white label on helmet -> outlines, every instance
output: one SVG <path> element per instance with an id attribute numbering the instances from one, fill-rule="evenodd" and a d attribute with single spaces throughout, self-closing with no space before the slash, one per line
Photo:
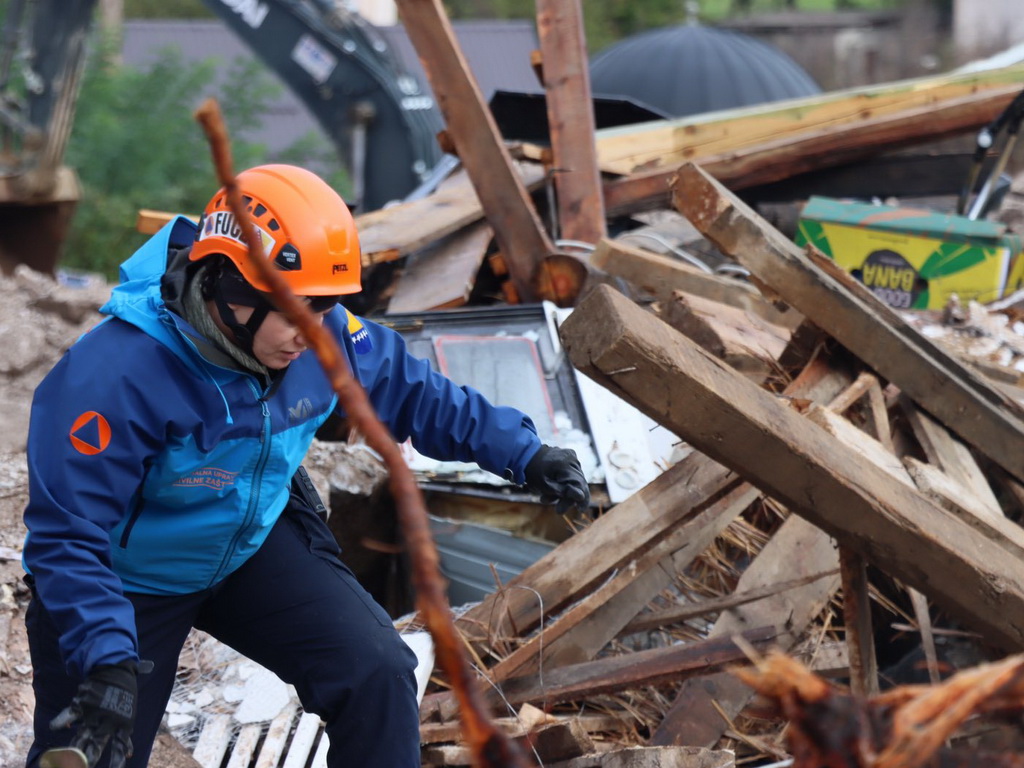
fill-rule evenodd
<path id="1" fill-rule="evenodd" d="M 242 235 L 242 230 L 232 213 L 228 211 L 217 211 L 210 214 L 205 218 L 199 240 L 203 240 L 209 237 L 224 237 L 235 241 L 244 246 L 246 245 Z M 272 254 L 276 245 L 276 240 L 256 224 L 252 224 L 258 233 L 264 250 L 264 255 Z"/>

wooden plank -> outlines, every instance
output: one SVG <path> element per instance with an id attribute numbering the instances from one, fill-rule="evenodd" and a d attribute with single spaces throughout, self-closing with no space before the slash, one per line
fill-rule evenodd
<path id="1" fill-rule="evenodd" d="M 543 613 L 551 615 L 606 579 L 610 573 L 653 547 L 675 527 L 700 514 L 708 500 L 735 487 L 739 482 L 736 475 L 696 452 L 673 466 L 642 489 L 601 516 L 585 529 L 564 542 L 514 578 L 501 590 L 487 597 L 460 617 L 455 624 L 471 641 L 485 641 L 496 636 L 521 636 L 536 627 Z"/>
<path id="2" fill-rule="evenodd" d="M 959 482 L 935 466 L 921 461 L 911 456 L 905 456 L 902 461 L 919 490 L 944 508 L 969 520 L 975 518 L 991 520 L 1003 516 L 993 512 L 989 507 L 981 502 L 978 497 Z"/>
<path id="3" fill-rule="evenodd" d="M 541 765 L 547 765 L 554 761 L 563 761 L 595 751 L 595 743 L 579 721 L 572 719 L 558 722 L 549 722 L 527 732 L 522 738 L 526 754 L 532 754 L 539 760 Z"/>
<path id="4" fill-rule="evenodd" d="M 311 753 L 321 726 L 320 716 L 309 712 L 302 714 L 297 725 L 288 748 L 288 752 L 282 768 L 305 768 L 310 759 Z"/>
<path id="5" fill-rule="evenodd" d="M 862 556 L 843 545 L 839 550 L 841 569 L 844 619 L 852 691 L 859 696 L 873 696 L 879 692 L 879 677 L 870 602 L 870 593 L 866 562 Z M 882 450 L 884 462 L 896 457 L 883 394 L 877 377 L 864 371 L 854 384 L 863 383 L 868 402 L 865 410 L 867 421 L 865 431 L 875 437 L 871 442 Z M 919 618 L 923 615 L 926 623 L 928 618 L 927 600 L 915 590 L 910 590 L 915 612 Z M 929 634 L 924 653 L 934 655 L 934 644 Z M 904 471 L 893 475 L 902 481 L 908 474 Z"/>
<path id="6" fill-rule="evenodd" d="M 499 130 L 461 51 L 441 0 L 395 0 L 399 15 L 423 65 L 456 152 L 474 183 L 474 187 L 510 269 L 510 277 L 521 300 L 530 301 L 550 293 L 549 286 L 534 286 L 535 269 L 554 250 L 500 134 Z"/>
<path id="7" fill-rule="evenodd" d="M 485 694 L 494 706 L 517 705 L 527 702 L 546 705 L 583 699 L 604 693 L 613 693 L 683 680 L 696 674 L 718 671 L 729 665 L 747 661 L 743 650 L 730 636 L 711 639 L 607 657 L 595 661 L 563 666 L 538 675 L 513 678 L 502 683 L 500 693 L 493 690 Z M 761 627 L 736 633 L 757 649 L 767 649 L 777 638 L 779 631 L 774 627 Z"/>
<path id="8" fill-rule="evenodd" d="M 830 126 L 848 126 L 853 132 L 862 124 L 883 116 L 924 109 L 935 109 L 947 102 L 996 89 L 1020 88 L 1024 81 L 1024 65 L 980 73 L 945 74 L 842 90 L 750 107 L 712 112 L 670 120 L 600 130 L 596 136 L 597 153 L 602 170 L 626 175 L 655 163 L 665 166 L 674 166 L 687 161 L 699 162 L 706 157 L 740 149 L 782 137 L 786 138 Z"/>
<path id="9" fill-rule="evenodd" d="M 136 230 L 141 233 L 149 235 L 156 234 L 159 230 L 173 219 L 178 214 L 148 209 L 140 209 L 137 214 L 136 225 Z M 198 217 L 194 216 L 190 216 L 193 222 L 198 222 Z"/>
<path id="10" fill-rule="evenodd" d="M 675 291 L 682 291 L 749 312 L 770 323 L 792 329 L 803 319 L 794 311 L 781 311 L 770 304 L 750 283 L 731 277 L 705 272 L 678 259 L 606 238 L 598 243 L 590 259 L 591 266 L 632 283 L 659 301 L 669 301 Z"/>
<path id="11" fill-rule="evenodd" d="M 839 550 L 846 645 L 847 643 L 851 690 L 855 695 L 868 696 L 877 694 L 879 690 L 877 661 L 875 651 L 869 599 L 869 587 L 864 559 L 848 548 L 842 546 Z"/>
<path id="12" fill-rule="evenodd" d="M 764 141 L 760 145 L 700 158 L 701 166 L 735 191 L 789 178 L 798 174 L 855 162 L 880 153 L 963 135 L 987 124 L 1001 113 L 1021 88 L 1018 84 L 980 93 L 919 110 L 874 118 L 858 124 L 830 126 L 796 136 Z M 607 215 L 618 215 L 667 206 L 665 191 L 676 172 L 672 167 L 642 172 L 606 183 L 604 191 Z"/>
<path id="13" fill-rule="evenodd" d="M 899 458 L 885 448 L 880 442 L 832 411 L 813 404 L 806 414 L 808 419 L 845 444 L 865 460 L 882 469 L 894 479 L 910 487 L 914 487 L 914 483 Z"/>
<path id="14" fill-rule="evenodd" d="M 618 749 L 611 749 L 563 762 L 548 764 L 545 768 L 736 768 L 735 753 L 731 750 L 714 750 L 692 747 L 657 747 L 637 746 Z"/>
<path id="15" fill-rule="evenodd" d="M 538 764 L 546 766 L 556 761 L 564 761 L 595 751 L 595 744 L 579 720 L 574 718 L 548 722 L 519 735 L 516 740 L 526 752 L 542 762 Z M 462 745 L 437 745 L 424 748 L 421 755 L 423 764 L 441 766 L 472 766 L 473 760 L 469 748 Z"/>
<path id="16" fill-rule="evenodd" d="M 418 250 L 483 218 L 484 208 L 468 175 L 463 170 L 447 180 L 433 193 L 423 198 L 404 202 L 358 216 L 355 220 L 362 250 L 364 266 L 394 260 Z M 528 190 L 539 188 L 545 179 L 545 171 L 541 166 L 530 163 L 516 163 L 514 171 Z"/>
<path id="17" fill-rule="evenodd" d="M 1000 545 L 1020 558 L 1024 558 L 1024 528 L 1002 515 L 996 515 L 986 508 L 979 509 L 978 504 L 969 500 L 950 488 L 950 481 L 944 483 L 932 468 L 925 469 L 911 457 L 906 457 L 904 461 L 909 471 L 923 494 L 943 509 L 970 526 L 984 536 L 1000 543 Z"/>
<path id="18" fill-rule="evenodd" d="M 934 685 L 940 682 L 941 677 L 939 671 L 928 601 L 926 597 L 918 591 L 913 589 L 908 589 L 917 621 L 921 636 L 922 646 L 926 661 L 926 665 L 929 675 L 930 682 Z"/>
<path id="19" fill-rule="evenodd" d="M 752 698 L 754 692 L 726 671 L 685 681 L 660 725 L 650 739 L 651 744 L 714 746 L 728 726 L 720 712 L 734 719 Z M 735 592 L 740 593 L 764 588 L 800 577 L 806 577 L 826 571 L 837 571 L 839 564 L 834 542 L 823 531 L 796 515 L 791 515 L 779 528 L 739 579 Z M 800 638 L 811 621 L 819 615 L 839 587 L 840 577 L 835 573 L 828 577 L 811 581 L 802 586 L 783 591 L 775 591 L 760 600 L 731 609 L 720 616 L 711 632 L 710 637 L 728 637 L 740 630 L 785 617 L 787 632 L 775 641 L 782 651 L 791 648 Z"/>
<path id="20" fill-rule="evenodd" d="M 830 411 L 839 414 L 846 412 L 853 404 L 867 393 L 873 384 L 877 384 L 877 378 L 872 374 L 865 371 L 860 373 L 857 378 L 850 387 L 845 390 L 831 402 L 827 406 Z"/>
<path id="21" fill-rule="evenodd" d="M 825 257 L 811 259 L 707 173 L 693 164 L 682 166 L 673 193 L 676 207 L 724 252 L 731 255 L 799 311 L 833 337 L 970 444 L 1019 479 L 1024 477 L 1024 452 L 1018 449 L 1024 442 L 1024 411 L 961 363 L 937 347 L 857 281 Z"/>
<path id="22" fill-rule="evenodd" d="M 421 750 L 421 759 L 423 764 L 429 768 L 463 767 L 472 765 L 473 757 L 468 746 L 445 744 L 429 746 Z"/>
<path id="23" fill-rule="evenodd" d="M 543 712 L 527 704 L 514 716 L 493 718 L 492 723 L 509 736 L 515 738 L 523 735 L 540 724 L 558 722 L 574 721 L 585 733 L 605 733 L 629 730 L 631 725 L 613 714 L 556 715 Z M 455 742 L 462 738 L 462 724 L 458 719 L 434 723 L 420 723 L 420 744 Z M 532 718 L 529 713 L 540 712 L 539 719 Z"/>
<path id="24" fill-rule="evenodd" d="M 205 768 L 220 768 L 229 745 L 232 734 L 231 725 L 231 716 L 224 714 L 216 714 L 210 716 L 205 723 L 193 751 L 193 758 Z"/>
<path id="25" fill-rule="evenodd" d="M 868 398 L 867 406 L 864 410 L 869 427 L 868 431 L 891 453 L 897 453 L 889 420 L 888 406 L 885 395 L 878 380 L 874 379 L 870 384 L 867 393 Z"/>
<path id="26" fill-rule="evenodd" d="M 557 204 L 559 232 L 560 238 L 593 244 L 606 234 L 601 181 L 594 142 L 595 124 L 581 0 L 536 0 L 537 28 L 543 62 L 543 73 Z"/>
<path id="27" fill-rule="evenodd" d="M 700 349 L 615 291 L 603 286 L 590 293 L 561 326 L 562 342 L 574 366 L 663 424 L 699 450 L 739 471 L 751 482 L 867 558 L 873 564 L 928 596 L 1002 648 L 1024 648 L 1024 578 L 1017 555 L 1002 541 L 991 540 L 871 463 L 859 461 L 857 453 Z"/>
<path id="28" fill-rule="evenodd" d="M 636 590 L 631 589 L 638 579 L 668 557 L 683 567 L 692 562 L 725 528 L 760 496 L 760 492 L 746 484 L 741 484 L 715 503 L 685 523 L 656 545 L 623 568 L 610 579 L 589 593 L 582 600 L 537 633 L 533 638 L 490 669 L 488 675 L 494 681 L 539 670 L 545 661 L 550 664 L 562 664 L 590 659 L 610 641 L 665 582 L 657 578 L 657 585 L 641 587 L 648 600 L 638 601 Z M 629 590 L 628 614 L 623 618 L 614 619 L 600 609 Z"/>
<path id="29" fill-rule="evenodd" d="M 804 586 L 810 583 L 836 574 L 836 570 L 832 569 L 804 577 L 784 581 L 745 591 L 736 591 L 723 597 L 706 599 L 640 614 L 625 627 L 622 634 L 647 631 L 664 627 L 696 618 L 709 616 L 772 596 L 793 588 Z"/>
<path id="30" fill-rule="evenodd" d="M 298 707 L 297 701 L 293 698 L 270 723 L 259 752 L 254 768 L 277 768 L 285 748 Z"/>
<path id="31" fill-rule="evenodd" d="M 669 302 L 663 306 L 659 316 L 668 324 L 738 371 L 745 373 L 759 381 L 776 370 L 776 362 L 788 344 L 790 333 L 789 329 L 773 325 L 747 312 L 677 290 Z"/>
<path id="32" fill-rule="evenodd" d="M 929 463 L 944 472 L 975 496 L 977 503 L 994 515 L 1004 515 L 1001 507 L 987 480 L 967 446 L 929 415 L 918 408 L 908 398 L 901 396 L 900 405 Z"/>
<path id="33" fill-rule="evenodd" d="M 249 768 L 251 762 L 262 733 L 262 723 L 252 723 L 243 726 L 239 732 L 231 751 L 231 755 L 226 768 Z"/>
<path id="34" fill-rule="evenodd" d="M 387 313 L 415 312 L 463 306 L 468 301 L 489 244 L 493 237 L 493 231 L 485 222 L 477 222 L 462 230 L 433 243 L 422 251 L 409 257 L 405 268 L 395 284 L 395 288 L 388 305 Z"/>

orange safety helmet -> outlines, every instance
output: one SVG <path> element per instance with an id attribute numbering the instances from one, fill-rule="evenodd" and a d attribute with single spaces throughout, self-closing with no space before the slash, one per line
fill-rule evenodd
<path id="1" fill-rule="evenodd" d="M 297 296 L 334 296 L 359 292 L 361 288 L 361 264 L 359 240 L 352 214 L 341 197 L 321 178 L 308 170 L 284 164 L 270 164 L 254 167 L 238 174 L 237 182 L 251 218 L 263 243 L 265 255 L 281 273 L 291 289 Z M 226 191 L 222 188 L 211 198 L 204 211 L 189 259 L 195 261 L 220 253 L 232 261 L 246 281 L 260 291 L 269 292 L 270 288 L 251 263 L 243 234 L 228 203 Z"/>

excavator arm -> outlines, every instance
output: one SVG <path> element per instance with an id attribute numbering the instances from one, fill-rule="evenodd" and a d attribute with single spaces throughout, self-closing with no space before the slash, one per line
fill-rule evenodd
<path id="1" fill-rule="evenodd" d="M 5 7 L 0 54 L 0 236 L 0 267 L 6 270 L 21 262 L 44 272 L 53 273 L 80 192 L 75 172 L 63 165 L 87 52 L 88 35 L 96 0 L 9 0 Z"/>
<path id="2" fill-rule="evenodd" d="M 354 191 L 350 204 L 359 212 L 373 210 L 407 195 L 424 181 L 443 156 L 435 136 L 444 127 L 432 97 L 423 91 L 415 78 L 400 69 L 385 41 L 368 22 L 331 0 L 204 0 L 207 6 L 225 22 L 267 66 L 274 70 L 304 103 L 337 147 L 352 175 Z"/>

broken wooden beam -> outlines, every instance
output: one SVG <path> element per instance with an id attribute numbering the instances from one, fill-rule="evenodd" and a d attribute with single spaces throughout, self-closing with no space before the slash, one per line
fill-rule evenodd
<path id="1" fill-rule="evenodd" d="M 789 329 L 773 325 L 748 312 L 677 290 L 669 302 L 662 305 L 659 315 L 664 321 L 737 370 L 760 382 L 777 369 L 777 361 L 786 347 L 790 334 Z"/>
<path id="2" fill-rule="evenodd" d="M 688 163 L 680 168 L 674 187 L 674 206 L 725 253 L 734 257 L 756 277 L 785 300 L 975 448 L 1018 479 L 1024 479 L 1024 409 L 930 341 L 853 278 L 827 258 L 812 259 L 700 167 Z"/>
<path id="3" fill-rule="evenodd" d="M 462 230 L 437 241 L 420 252 L 410 256 L 401 275 L 396 282 L 387 310 L 388 314 L 424 311 L 460 307 L 468 302 L 493 235 L 493 230 L 484 222 L 477 222 Z"/>
<path id="4" fill-rule="evenodd" d="M 581 0 L 536 0 L 538 34 L 543 58 L 543 73 L 553 167 L 553 179 L 557 196 L 558 238 L 593 244 L 606 234 L 601 179 L 594 142 L 595 124 Z"/>
<path id="5" fill-rule="evenodd" d="M 637 746 L 618 749 L 604 750 L 595 754 L 576 758 L 561 763 L 547 764 L 546 768 L 736 768 L 735 753 L 731 750 L 715 750 L 693 747 L 653 747 Z"/>
<path id="6" fill-rule="evenodd" d="M 796 313 L 783 313 L 771 306 L 751 284 L 738 279 L 701 270 L 679 259 L 606 238 L 599 241 L 590 259 L 591 266 L 623 279 L 660 301 L 667 301 L 677 289 L 741 309 L 753 311 L 772 323 L 793 327 L 796 323 L 784 322 L 781 315 L 796 315 Z"/>
<path id="7" fill-rule="evenodd" d="M 474 188 L 509 266 L 510 276 L 521 301 L 530 301 L 550 293 L 546 285 L 535 286 L 537 266 L 555 250 L 518 174 L 495 121 L 461 51 L 441 0 L 395 0 L 399 15 L 423 65 L 456 152 L 474 183 Z"/>
<path id="8" fill-rule="evenodd" d="M 700 451 L 727 465 L 791 509 L 816 524 L 891 575 L 916 588 L 1001 647 L 1024 648 L 1024 579 L 1017 556 L 1001 541 L 991 539 L 945 511 L 917 491 L 861 458 L 856 452 L 613 290 L 602 285 L 589 294 L 561 326 L 562 342 L 574 366 L 673 431 Z"/>
<path id="9" fill-rule="evenodd" d="M 580 535 L 571 537 L 460 617 L 455 623 L 470 641 L 484 643 L 495 638 L 523 636 L 535 628 L 544 616 L 560 610 L 604 581 L 610 573 L 651 549 L 678 526 L 698 516 L 718 498 L 740 484 L 739 477 L 700 454 L 692 454 L 598 518 Z"/>
<path id="10" fill-rule="evenodd" d="M 544 706 L 569 701 L 575 701 L 598 695 L 681 681 L 695 675 L 715 672 L 748 661 L 744 649 L 729 636 L 621 654 L 592 661 L 549 669 L 537 674 L 506 680 L 488 694 L 492 706 L 520 705 L 528 702 L 536 706 Z M 769 625 L 735 633 L 752 646 L 763 650 L 771 646 L 781 630 Z"/>
<path id="11" fill-rule="evenodd" d="M 831 575 L 780 591 L 776 589 L 761 599 L 728 610 L 719 616 L 710 633 L 710 637 L 729 637 L 739 631 L 785 617 L 785 632 L 776 637 L 775 646 L 786 651 L 801 639 L 809 625 L 827 605 L 840 585 L 838 570 L 839 562 L 833 540 L 822 530 L 799 516 L 791 515 L 771 538 L 740 578 L 735 591 L 739 593 L 778 585 L 785 581 L 830 571 Z M 651 736 L 650 743 L 658 745 L 692 745 L 710 747 L 717 743 L 729 724 L 722 715 L 730 720 L 738 716 L 753 696 L 753 691 L 728 671 L 689 679 L 683 683 L 662 722 Z"/>

